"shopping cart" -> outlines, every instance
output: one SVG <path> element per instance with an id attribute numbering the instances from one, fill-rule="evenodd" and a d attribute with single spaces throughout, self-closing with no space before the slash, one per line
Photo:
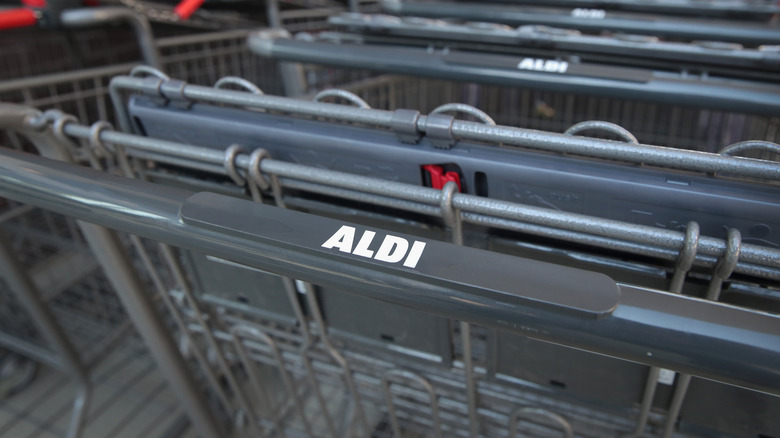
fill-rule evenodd
<path id="1" fill-rule="evenodd" d="M 159 373 L 148 374 L 154 367 L 144 347 L 134 339 L 124 310 L 73 220 L 3 199 L 0 210 L 5 244 L 3 280 L 0 290 L 2 345 L 24 356 L 3 352 L 3 418 L 0 435 L 71 436 L 166 436 L 187 426 Z M 275 67 L 256 59 L 245 48 L 246 31 L 199 34 L 166 29 L 161 32 L 175 37 L 154 39 L 147 33 L 141 38 L 155 46 L 145 52 L 138 42 L 138 29 L 150 30 L 143 24 L 135 29 L 129 26 L 85 28 L 76 30 L 50 29 L 20 29 L 3 32 L 0 53 L 4 82 L 0 82 L 0 100 L 66 111 L 81 117 L 113 121 L 113 110 L 108 99 L 108 83 L 111 76 L 128 71 L 144 59 L 144 53 L 158 54 L 144 63 L 163 62 L 164 67 L 193 82 L 211 84 L 222 76 L 237 75 L 268 81 L 267 89 L 274 90 Z M 128 14 L 126 9 L 88 9 L 67 16 L 83 24 L 91 17 L 112 23 Z M 19 150 L 33 150 L 28 142 L 11 132 L 3 132 L 0 144 Z M 32 358 L 48 367 L 39 370 L 39 377 L 31 381 L 36 365 L 22 358 Z M 60 370 L 73 379 L 65 383 L 49 370 Z"/>
<path id="2" fill-rule="evenodd" d="M 327 436 L 383 436 L 387 433 L 444 436 L 505 436 L 519 432 L 530 436 L 610 436 L 644 430 L 647 420 L 668 436 L 677 427 L 679 436 L 720 433 L 742 436 L 771 435 L 777 426 L 771 413 L 779 402 L 776 397 L 690 377 L 688 373 L 777 395 L 778 319 L 771 313 L 779 260 L 774 246 L 740 242 L 735 231 L 724 238 L 698 237 L 696 224 L 677 231 L 591 217 L 459 193 L 453 180 L 441 190 L 392 180 L 392 173 L 366 175 L 365 162 L 347 172 L 330 170 L 335 163 L 278 159 L 257 147 L 271 144 L 247 137 L 237 146 L 184 141 L 173 124 L 166 134 L 178 139 L 145 137 L 73 121 L 56 123 L 63 116 L 48 112 L 55 124 L 37 128 L 20 118 L 10 127 L 49 148 L 54 129 L 88 147 L 100 162 L 154 183 L 121 178 L 8 152 L 4 154 L 1 190 L 7 196 L 163 243 L 158 246 L 132 241 L 133 258 L 105 229 L 81 226 L 113 284 L 124 298 L 148 295 L 145 287 L 133 279 L 137 268 L 129 262 L 137 257 L 177 327 L 200 388 L 207 388 L 208 408 L 169 349 L 172 341 L 149 308 L 127 308 L 203 435 L 222 436 L 227 433 Z M 112 83 L 115 98 L 131 91 L 184 114 L 207 104 L 237 107 L 249 115 L 289 118 L 277 125 L 302 132 L 294 120 L 328 121 L 351 142 L 358 128 L 410 137 L 436 137 L 442 117 L 308 102 L 186 84 L 164 77 L 117 77 Z M 564 143 L 576 148 L 565 152 L 592 155 L 608 147 L 630 152 L 621 159 L 666 165 L 775 181 L 779 170 L 776 163 L 637 145 L 540 133 L 531 139 L 518 129 L 449 120 L 451 131 L 463 142 L 478 140 L 550 149 Z M 729 300 L 740 295 L 753 298 L 726 306 L 689 296 L 700 293 Z M 648 290 L 640 273 L 653 273 L 672 294 Z M 123 101 L 116 104 L 121 127 L 139 127 Z M 626 362 L 533 340 L 546 340 L 632 361 Z M 620 285 L 596 272 L 630 273 Z M 488 252 L 442 243 L 442 239 L 488 247 Z M 548 259 L 550 264 L 510 256 L 503 252 Z M 556 251 L 552 241 L 579 247 Z M 30 113 L 6 107 L 8 114 Z"/>
<path id="3" fill-rule="evenodd" d="M 703 12 L 693 16 L 667 15 L 618 11 L 614 12 L 608 8 L 564 8 L 530 6 L 520 6 L 466 2 L 413 2 L 397 0 L 384 0 L 381 8 L 391 14 L 435 18 L 447 18 L 498 23 L 516 26 L 527 25 L 544 25 L 559 28 L 577 29 L 586 32 L 598 34 L 605 31 L 633 35 L 648 35 L 688 41 L 711 41 L 737 43 L 752 47 L 764 45 L 776 45 L 780 40 L 777 23 L 770 21 L 739 20 L 739 15 L 732 12 L 719 19 L 707 16 L 708 2 L 699 7 Z M 690 2 L 674 2 L 682 9 L 690 6 Z M 765 16 L 771 18 L 777 9 L 771 6 Z M 754 5 L 755 9 L 761 9 L 760 5 Z M 712 9 L 717 10 L 717 1 Z"/>
<path id="4" fill-rule="evenodd" d="M 567 7 L 578 9 L 599 9 L 635 11 L 672 15 L 683 15 L 715 17 L 762 20 L 768 20 L 780 11 L 780 7 L 772 0 L 753 1 L 749 0 L 715 0 L 704 2 L 693 0 L 687 0 L 668 2 L 633 0 L 599 0 L 594 8 L 594 2 L 588 0 L 553 0 L 545 3 L 550 6 Z M 538 3 L 528 0 L 501 0 L 492 3 L 501 3 L 523 5 L 534 5 Z M 586 15 L 587 13 L 580 10 L 580 14 Z M 571 12 L 576 15 L 579 12 Z M 597 16 L 601 14 L 594 12 Z"/>
<path id="5" fill-rule="evenodd" d="M 750 139 L 777 141 L 777 119 L 773 112 L 779 95 L 776 83 L 768 80 L 742 82 L 633 67 L 629 68 L 597 63 L 575 63 L 548 57 L 498 55 L 470 50 L 450 50 L 449 44 L 439 47 L 421 47 L 417 44 L 392 44 L 362 43 L 361 36 L 352 34 L 321 34 L 315 38 L 306 35 L 292 39 L 278 32 L 260 32 L 250 35 L 249 45 L 254 52 L 271 59 L 302 63 L 301 84 L 287 93 L 315 93 L 331 86 L 343 87 L 379 108 L 418 108 L 428 112 L 447 102 L 465 103 L 485 111 L 499 123 L 560 132 L 580 122 L 591 120 L 603 120 L 618 124 L 632 132 L 641 142 L 714 152 L 732 143 Z M 392 74 L 348 83 L 306 73 L 306 65 L 315 64 L 335 78 L 368 70 Z"/>

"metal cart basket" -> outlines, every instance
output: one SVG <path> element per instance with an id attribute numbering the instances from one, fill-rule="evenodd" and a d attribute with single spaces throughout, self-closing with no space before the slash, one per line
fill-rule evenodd
<path id="1" fill-rule="evenodd" d="M 0 434 L 47 436 L 167 436 L 187 426 L 160 375 L 148 373 L 152 364 L 143 346 L 134 338 L 123 307 L 72 219 L 5 199 L 0 201 L 0 220 L 2 231 L 3 278 L 0 282 L 0 335 L 4 349 L 2 353 L 3 375 L 2 398 L 14 396 L 12 404 L 5 404 Z M 142 57 L 136 32 L 124 27 L 108 28 L 104 26 L 75 31 L 35 29 L 4 32 L 0 60 L 4 67 L 0 84 L 0 100 L 64 111 L 81 117 L 113 122 L 113 110 L 108 98 L 108 82 L 113 75 L 129 71 Z M 270 91 L 278 82 L 275 65 L 253 57 L 244 46 L 247 33 L 242 30 L 216 33 L 184 35 L 153 40 L 150 34 L 142 36 L 153 43 L 163 67 L 196 83 L 211 84 L 223 76 L 240 75 L 266 83 Z M 11 132 L 3 132 L 0 143 L 13 149 L 31 151 L 29 142 Z M 52 377 L 48 368 L 40 369 L 33 389 L 25 391 L 37 368 L 36 361 L 66 373 L 73 382 L 65 383 Z M 115 413 L 120 405 L 131 405 L 127 412 Z M 104 10 L 84 10 L 99 17 Z M 58 395 L 63 392 L 76 395 L 69 399 Z M 127 12 L 109 8 L 122 17 Z M 35 407 L 45 402 L 45 410 Z M 117 403 L 126 397 L 132 401 Z"/>
<path id="2" fill-rule="evenodd" d="M 558 29 L 515 30 L 483 23 L 454 26 L 436 20 L 418 19 L 393 24 L 393 17 L 367 18 L 367 27 L 377 29 L 372 38 L 354 32 L 291 36 L 275 31 L 261 31 L 250 35 L 249 46 L 259 55 L 276 60 L 301 63 L 297 85 L 287 88 L 288 95 L 313 95 L 329 86 L 347 89 L 378 108 L 391 109 L 409 107 L 430 111 L 443 104 L 453 102 L 465 103 L 483 110 L 499 123 L 560 132 L 579 122 L 590 120 L 604 120 L 623 126 L 645 143 L 714 152 L 729 144 L 747 140 L 777 141 L 777 118 L 774 112 L 778 95 L 775 72 L 760 81 L 716 80 L 705 73 L 677 71 L 679 67 L 641 67 L 647 60 L 635 59 L 637 66 L 602 64 L 600 52 L 591 63 L 584 53 L 582 63 L 550 56 L 539 44 L 559 44 L 582 39 L 582 47 L 605 46 L 633 45 L 638 50 L 650 44 L 572 34 L 565 38 L 557 35 Z M 521 54 L 497 54 L 489 47 L 503 36 L 511 40 L 528 38 L 524 49 L 504 43 Z M 361 20 L 335 17 L 333 23 L 353 27 Z M 771 51 L 745 50 L 760 58 L 777 56 Z M 578 48 L 571 45 L 565 55 L 578 57 Z M 404 40 L 390 37 L 405 30 L 410 34 Z M 368 77 L 367 70 L 393 75 Z M 680 60 L 667 54 L 666 63 L 679 64 Z M 669 44 L 689 52 L 697 47 Z M 357 81 L 344 82 L 350 72 Z M 309 71 L 311 65 L 317 65 L 316 71 Z M 715 47 L 703 51 L 716 52 Z M 698 67 L 705 72 L 709 67 Z"/>

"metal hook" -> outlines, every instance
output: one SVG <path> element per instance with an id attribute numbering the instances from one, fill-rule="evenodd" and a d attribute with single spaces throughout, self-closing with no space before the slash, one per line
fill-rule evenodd
<path id="1" fill-rule="evenodd" d="M 729 229 L 726 241 L 726 249 L 723 255 L 718 262 L 714 270 L 712 279 L 708 288 L 706 299 L 716 301 L 718 300 L 722 289 L 722 283 L 731 276 L 738 262 L 741 245 L 741 233 L 736 228 Z"/>
<path id="2" fill-rule="evenodd" d="M 468 114 L 478 119 L 488 125 L 495 126 L 496 122 L 485 112 L 473 106 L 461 103 L 449 103 L 440 106 L 431 111 L 430 114 L 434 114 L 448 112 L 458 112 Z"/>
<path id="3" fill-rule="evenodd" d="M 245 79 L 239 77 L 231 76 L 221 77 L 214 85 L 214 88 L 220 89 L 227 85 L 232 85 L 240 87 L 254 94 L 259 95 L 264 95 L 264 92 L 255 84 Z"/>
<path id="4" fill-rule="evenodd" d="M 422 386 L 428 394 L 433 422 L 433 430 L 435 438 L 441 438 L 441 428 L 437 398 L 434 388 L 428 380 L 417 374 L 406 370 L 393 370 L 386 371 L 382 377 L 382 384 L 384 389 L 390 416 L 391 425 L 395 437 L 401 437 L 400 424 L 399 426 L 397 416 L 393 402 L 393 396 L 390 388 L 391 383 L 390 378 L 395 377 L 415 382 Z"/>
<path id="5" fill-rule="evenodd" d="M 54 122 L 64 115 L 62 111 L 54 109 L 50 109 L 43 112 L 38 111 L 36 114 L 28 116 L 26 120 L 27 125 L 34 129 L 39 131 L 45 128 L 49 123 Z"/>
<path id="6" fill-rule="evenodd" d="M 226 149 L 223 161 L 223 165 L 227 173 L 237 186 L 242 186 L 246 183 L 246 179 L 240 175 L 236 168 L 235 160 L 238 154 L 244 153 L 244 148 L 237 144 L 233 144 Z"/>
<path id="7" fill-rule="evenodd" d="M 99 121 L 94 123 L 90 127 L 89 142 L 91 146 L 102 153 L 106 157 L 112 157 L 117 151 L 112 144 L 110 148 L 104 143 L 100 137 L 101 133 L 105 130 L 115 130 L 111 123 L 104 121 Z"/>
<path id="8" fill-rule="evenodd" d="M 780 154 L 780 144 L 772 142 L 760 140 L 749 140 L 735 143 L 725 147 L 720 150 L 718 154 L 731 156 L 743 152 L 753 150 L 765 152 L 771 152 Z"/>
<path id="9" fill-rule="evenodd" d="M 460 210 L 453 207 L 453 199 L 456 192 L 458 192 L 458 187 L 456 183 L 449 180 L 441 190 L 442 194 L 439 206 L 441 211 L 442 217 L 446 225 L 452 228 L 453 238 L 453 243 L 459 245 L 463 245 L 462 221 L 460 215 Z"/>
<path id="10" fill-rule="evenodd" d="M 249 173 L 253 182 L 263 190 L 266 190 L 270 188 L 270 181 L 262 174 L 261 165 L 261 161 L 266 158 L 270 158 L 270 153 L 264 149 L 255 149 L 250 156 L 249 167 Z"/>
<path id="11" fill-rule="evenodd" d="M 170 77 L 158 69 L 145 65 L 140 65 L 135 67 L 131 70 L 129 75 L 132 77 L 139 77 L 145 74 L 146 75 L 154 76 L 165 81 L 170 80 Z"/>
<path id="12" fill-rule="evenodd" d="M 676 262 L 675 272 L 670 287 L 670 292 L 675 293 L 680 293 L 686 276 L 695 261 L 700 234 L 700 228 L 697 222 L 691 220 L 686 227 L 684 241 Z"/>
<path id="13" fill-rule="evenodd" d="M 320 102 L 324 99 L 328 97 L 336 97 L 341 98 L 350 102 L 361 108 L 366 109 L 371 109 L 370 105 L 361 98 L 355 94 L 351 92 L 345 90 L 337 89 L 327 89 L 329 90 L 324 90 L 316 94 L 313 99 L 316 102 Z"/>
<path id="14" fill-rule="evenodd" d="M 629 131 L 619 125 L 613 123 L 602 121 L 590 120 L 592 121 L 585 121 L 574 124 L 563 133 L 567 135 L 576 135 L 584 131 L 592 130 L 605 132 L 613 134 L 625 141 L 634 144 L 639 144 L 638 139 Z"/>
<path id="15" fill-rule="evenodd" d="M 521 416 L 528 418 L 529 416 L 544 417 L 551 420 L 560 426 L 565 438 L 574 438 L 574 433 L 570 423 L 560 415 L 542 408 L 528 407 L 521 407 L 512 414 L 510 418 L 510 432 L 509 436 L 513 438 L 517 435 L 517 423 Z"/>

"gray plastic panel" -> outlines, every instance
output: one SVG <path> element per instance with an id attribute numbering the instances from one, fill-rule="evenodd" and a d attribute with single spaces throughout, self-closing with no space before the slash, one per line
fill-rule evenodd
<path id="1" fill-rule="evenodd" d="M 251 269 L 245 266 L 235 265 L 202 254 L 190 252 L 189 259 L 193 268 L 192 275 L 196 282 L 200 298 L 213 305 L 224 306 L 232 309 L 292 325 L 296 323 L 295 315 L 281 280 L 278 275 Z"/>
<path id="2" fill-rule="evenodd" d="M 447 365 L 451 359 L 451 342 L 448 320 L 428 313 L 330 289 L 322 289 L 321 294 L 321 306 L 331 334 L 340 337 L 347 342 L 352 341 L 389 349 L 395 352 Z"/>
<path id="3" fill-rule="evenodd" d="M 763 394 L 715 382 L 693 378 L 680 414 L 679 430 L 700 436 L 726 436 L 738 438 L 775 438 L 780 437 L 780 406 L 780 397 Z"/>
<path id="4" fill-rule="evenodd" d="M 527 338 L 498 330 L 494 332 L 490 347 L 496 360 L 494 369 L 495 373 L 529 381 L 558 391 L 562 394 L 566 394 L 591 401 L 596 401 L 618 407 L 630 408 L 641 402 L 648 366 L 629 362 Z"/>

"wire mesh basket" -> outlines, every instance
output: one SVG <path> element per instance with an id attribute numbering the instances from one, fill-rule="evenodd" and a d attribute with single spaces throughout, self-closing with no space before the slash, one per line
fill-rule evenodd
<path id="1" fill-rule="evenodd" d="M 73 377 L 75 383 L 64 386 L 48 378 L 48 367 L 37 373 L 45 377 L 32 380 L 34 365 L 28 365 L 14 354 L 3 352 L 3 398 L 14 396 L 1 404 L 4 415 L 0 434 L 50 434 L 68 436 L 104 436 L 106 422 L 115 421 L 137 428 L 156 427 L 155 433 L 170 433 L 169 426 L 179 424 L 178 405 L 163 403 L 153 423 L 136 410 L 119 415 L 88 401 L 91 392 L 109 407 L 133 392 L 114 386 L 114 380 L 100 378 L 106 360 L 124 350 L 132 331 L 121 303 L 72 219 L 4 199 L 0 205 L 0 228 L 9 236 L 8 249 L 19 264 L 19 274 L 29 279 L 45 321 L 54 323 L 52 329 L 66 335 L 56 342 L 42 333 L 39 322 L 17 298 L 16 288 L 0 281 L 0 316 L 3 345 Z M 81 117 L 113 121 L 113 109 L 108 99 L 108 82 L 113 75 L 127 72 L 143 58 L 134 30 L 119 26 L 79 30 L 24 30 L 3 32 L 0 58 L 4 82 L 0 82 L 0 100 L 65 111 Z M 246 31 L 239 31 L 205 34 L 190 34 L 164 29 L 157 33 L 177 35 L 154 41 L 167 69 L 196 83 L 211 84 L 223 76 L 242 75 L 263 82 L 272 90 L 278 80 L 274 68 L 250 55 L 245 46 Z M 26 398 L 23 389 L 35 392 L 51 382 L 53 391 L 74 390 L 77 396 L 57 397 L 62 406 L 37 410 L 37 415 L 27 416 L 17 411 Z M 20 150 L 35 151 L 30 142 L 7 130 L 0 141 L 5 146 Z M 148 403 L 154 404 L 169 391 L 164 384 L 146 395 Z M 58 343 L 72 346 L 71 355 L 62 356 Z"/>

